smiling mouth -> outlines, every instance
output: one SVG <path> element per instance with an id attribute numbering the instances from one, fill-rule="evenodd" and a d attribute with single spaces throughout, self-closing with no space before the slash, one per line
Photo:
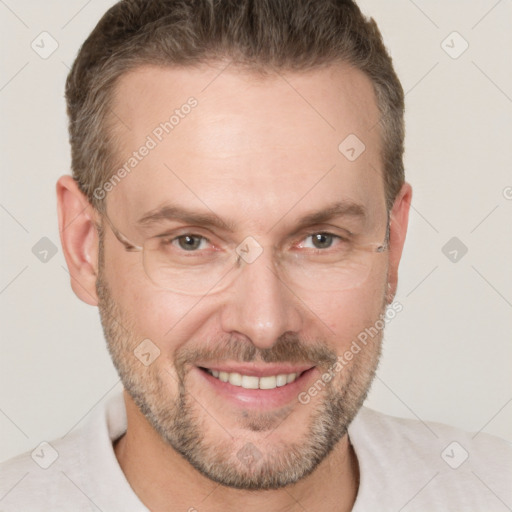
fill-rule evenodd
<path id="1" fill-rule="evenodd" d="M 271 390 L 279 387 L 283 387 L 294 382 L 296 380 L 307 370 L 300 372 L 284 373 L 259 377 L 254 375 L 247 375 L 236 372 L 230 372 L 214 370 L 207 368 L 200 368 L 205 372 L 224 383 L 228 383 L 234 386 L 249 389 Z"/>

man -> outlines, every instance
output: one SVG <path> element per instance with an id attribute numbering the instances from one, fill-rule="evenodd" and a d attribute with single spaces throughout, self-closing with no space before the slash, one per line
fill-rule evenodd
<path id="1" fill-rule="evenodd" d="M 379 360 L 385 313 L 393 305 L 412 192 L 403 172 L 403 92 L 374 22 L 363 17 L 354 2 L 325 0 L 181 0 L 122 0 L 107 12 L 82 47 L 66 83 L 74 177 L 62 176 L 57 185 L 61 239 L 76 295 L 99 309 L 107 343 L 126 392 L 92 415 L 87 426 L 41 448 L 46 463 L 39 467 L 25 454 L 1 466 L 2 510 L 202 511 L 261 510 L 363 511 L 368 510 L 506 510 L 512 503 L 508 485 L 511 474 L 511 449 L 505 442 L 482 433 L 475 437 L 447 426 L 396 419 L 362 408 Z"/>

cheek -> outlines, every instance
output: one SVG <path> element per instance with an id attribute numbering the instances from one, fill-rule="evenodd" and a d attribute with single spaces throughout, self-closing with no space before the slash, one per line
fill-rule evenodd
<path id="1" fill-rule="evenodd" d="M 314 322 L 318 325 L 329 326 L 324 331 L 328 339 L 332 340 L 333 347 L 338 353 L 349 345 L 364 330 L 375 323 L 382 311 L 387 283 L 385 271 L 382 270 L 371 275 L 364 285 L 338 293 L 326 294 L 322 296 L 312 297 L 304 301 L 318 317 Z"/>
<path id="2" fill-rule="evenodd" d="M 132 337 L 142 340 L 150 339 L 163 351 L 172 352 L 191 336 L 191 326 L 202 326 L 201 297 L 189 297 L 164 290 L 155 286 L 145 274 L 139 255 L 133 255 L 132 259 L 111 257 L 105 264 L 105 276 L 113 299 L 122 313 L 123 318 L 119 320 Z"/>

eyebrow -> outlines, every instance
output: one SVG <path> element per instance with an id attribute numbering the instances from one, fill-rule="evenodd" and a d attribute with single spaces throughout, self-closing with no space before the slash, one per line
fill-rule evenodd
<path id="1" fill-rule="evenodd" d="M 234 231 L 234 226 L 231 222 L 226 222 L 213 212 L 201 213 L 171 204 L 167 204 L 154 210 L 148 212 L 141 217 L 136 223 L 144 228 L 156 223 L 167 220 L 178 220 L 186 223 L 199 225 L 207 227 L 216 227 L 228 231 Z"/>
<path id="2" fill-rule="evenodd" d="M 231 232 L 235 231 L 235 223 L 224 220 L 213 212 L 207 212 L 201 213 L 182 207 L 170 204 L 166 204 L 156 209 L 147 212 L 137 221 L 137 225 L 144 227 L 148 227 L 159 222 L 170 220 L 177 220 L 186 223 L 200 225 L 206 227 L 214 227 L 226 231 Z M 349 200 L 343 200 L 329 205 L 325 208 L 321 210 L 309 213 L 300 218 L 296 224 L 299 228 L 309 225 L 320 224 L 332 219 L 340 217 L 351 217 L 365 219 L 367 215 L 366 208 L 362 205 Z"/>
<path id="3" fill-rule="evenodd" d="M 306 215 L 299 219 L 298 224 L 300 227 L 308 225 L 321 224 L 334 218 L 343 217 L 350 217 L 359 218 L 363 220 L 367 218 L 367 212 L 364 205 L 347 200 L 343 200 L 330 205 L 326 208 Z"/>

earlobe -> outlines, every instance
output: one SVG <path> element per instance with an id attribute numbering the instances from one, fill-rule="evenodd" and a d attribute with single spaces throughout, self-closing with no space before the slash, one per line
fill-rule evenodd
<path id="1" fill-rule="evenodd" d="M 74 180 L 71 176 L 61 176 L 56 185 L 58 209 L 59 229 L 62 247 L 71 278 L 71 286 L 76 295 L 83 301 L 91 305 L 97 305 L 96 282 L 98 271 L 98 258 L 99 240 L 96 225 L 96 218 L 97 214 Z"/>
<path id="2" fill-rule="evenodd" d="M 388 278 L 388 286 L 387 303 L 390 304 L 393 300 L 396 294 L 398 283 L 398 270 L 405 241 L 408 225 L 408 220 L 412 195 L 412 186 L 408 183 L 404 183 L 394 202 L 390 217 L 389 261 Z"/>

